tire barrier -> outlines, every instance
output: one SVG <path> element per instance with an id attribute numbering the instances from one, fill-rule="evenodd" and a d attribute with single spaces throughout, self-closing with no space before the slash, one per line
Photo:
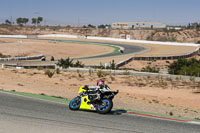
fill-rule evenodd
<path id="1" fill-rule="evenodd" d="M 188 58 L 196 55 L 200 53 L 200 48 L 197 48 L 197 49 L 192 52 L 192 53 L 181 55 L 167 56 L 158 56 L 156 57 L 152 56 L 146 57 L 132 57 L 126 60 L 120 62 L 116 64 L 118 67 L 125 65 L 134 60 L 141 60 L 145 61 L 160 60 L 171 60 L 183 58 Z"/>
<path id="2" fill-rule="evenodd" d="M 41 55 L 37 56 L 31 56 L 23 57 L 19 57 L 5 58 L 0 58 L 0 61 L 10 61 L 23 60 L 37 60 L 38 59 L 45 58 L 45 56 L 44 55 Z"/>

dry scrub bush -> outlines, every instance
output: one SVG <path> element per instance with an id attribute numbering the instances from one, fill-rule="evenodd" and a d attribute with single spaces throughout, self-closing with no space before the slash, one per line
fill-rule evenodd
<path id="1" fill-rule="evenodd" d="M 45 75 L 48 75 L 49 78 L 52 78 L 55 72 L 56 71 L 51 72 L 53 71 L 47 70 L 45 71 Z"/>
<path id="2" fill-rule="evenodd" d="M 97 72 L 98 79 L 99 78 L 106 76 L 106 73 L 100 70 Z"/>
<path id="3" fill-rule="evenodd" d="M 55 70 L 56 74 L 60 74 L 60 69 L 58 68 Z"/>

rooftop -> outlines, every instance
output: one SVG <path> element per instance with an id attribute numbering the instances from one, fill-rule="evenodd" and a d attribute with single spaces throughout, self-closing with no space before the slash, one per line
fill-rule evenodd
<path id="1" fill-rule="evenodd" d="M 156 22 L 115 22 L 115 23 L 120 24 L 137 24 L 135 23 L 140 24 L 164 24 L 166 23 Z M 113 23 L 113 24 L 114 24 L 114 23 Z"/>

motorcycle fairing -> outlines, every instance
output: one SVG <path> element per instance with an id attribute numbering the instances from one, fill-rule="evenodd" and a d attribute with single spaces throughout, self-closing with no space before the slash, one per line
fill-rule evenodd
<path id="1" fill-rule="evenodd" d="M 88 104 L 89 101 L 90 103 L 89 97 L 88 99 L 88 94 L 87 96 L 83 96 L 81 99 L 81 102 L 80 109 L 89 110 L 96 110 L 96 109 L 92 104 Z M 79 92 L 79 94 L 86 91 L 84 88 L 84 86 L 83 86 L 81 87 L 80 88 L 78 94 Z"/>
<path id="2" fill-rule="evenodd" d="M 91 104 L 89 104 L 87 103 L 91 101 L 88 99 L 88 96 L 85 96 L 81 98 L 81 104 L 80 109 L 89 110 L 96 110 L 96 108 Z"/>

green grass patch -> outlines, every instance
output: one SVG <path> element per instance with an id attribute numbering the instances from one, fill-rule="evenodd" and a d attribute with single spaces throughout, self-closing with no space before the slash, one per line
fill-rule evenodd
<path id="1" fill-rule="evenodd" d="M 13 91 L 0 90 L 0 92 L 4 92 L 12 94 L 17 94 L 18 95 L 30 97 L 35 98 L 46 100 L 58 102 L 64 103 L 68 103 L 68 99 L 60 97 L 52 96 L 48 96 L 44 94 L 36 94 L 21 92 L 17 92 L 13 90 Z"/>

